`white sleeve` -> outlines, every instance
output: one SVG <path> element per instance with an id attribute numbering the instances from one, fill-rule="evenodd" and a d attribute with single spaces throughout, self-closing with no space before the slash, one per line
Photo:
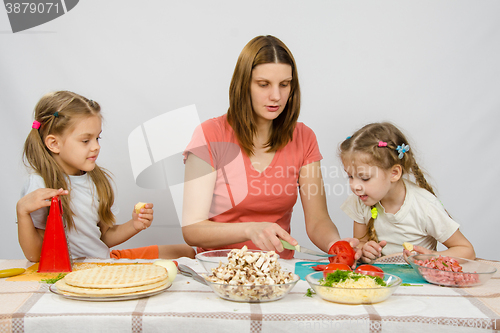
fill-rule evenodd
<path id="1" fill-rule="evenodd" d="M 356 195 L 350 194 L 346 201 L 341 205 L 341 209 L 351 218 L 356 222 L 363 224 L 367 224 L 371 217 L 371 208 L 362 203 Z"/>
<path id="2" fill-rule="evenodd" d="M 42 177 L 36 174 L 31 174 L 27 180 L 21 192 L 21 198 L 28 194 L 40 188 L 46 188 L 44 181 Z M 38 210 L 33 212 L 30 214 L 33 222 L 34 226 L 39 229 L 45 229 L 46 222 L 49 211 L 49 207 L 43 207 Z"/>
<path id="3" fill-rule="evenodd" d="M 429 202 L 425 211 L 427 218 L 425 219 L 426 223 L 425 228 L 426 228 L 425 232 L 433 237 L 442 244 L 451 237 L 459 228 L 459 224 L 450 217 L 438 199 L 433 202 Z"/>

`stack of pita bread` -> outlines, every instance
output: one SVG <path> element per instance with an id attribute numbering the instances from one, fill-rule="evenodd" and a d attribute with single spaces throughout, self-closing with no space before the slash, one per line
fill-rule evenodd
<path id="1" fill-rule="evenodd" d="M 158 265 L 146 264 L 134 264 L 132 265 L 121 265 L 103 266 L 95 268 L 75 271 L 68 274 L 62 279 L 55 283 L 58 292 L 67 295 L 89 297 L 110 297 L 136 295 L 158 291 L 168 288 L 171 284 L 168 278 L 168 271 L 163 267 Z"/>

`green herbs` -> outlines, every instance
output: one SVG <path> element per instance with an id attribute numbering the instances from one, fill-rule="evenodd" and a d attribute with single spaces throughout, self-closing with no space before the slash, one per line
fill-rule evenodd
<path id="1" fill-rule="evenodd" d="M 326 281 L 325 279 L 319 280 L 322 285 L 330 287 L 337 283 L 342 282 L 347 280 L 352 272 L 344 270 L 336 270 L 332 273 L 328 273 L 326 277 Z M 353 279 L 357 281 L 360 277 L 353 277 Z"/>
<path id="2" fill-rule="evenodd" d="M 63 278 L 67 274 L 65 273 L 59 273 L 57 277 L 50 279 L 42 279 L 41 282 L 44 282 L 48 284 L 53 284 Z"/>
<path id="3" fill-rule="evenodd" d="M 386 286 L 386 283 L 380 277 L 361 274 L 350 271 L 341 270 L 337 270 L 332 273 L 328 273 L 325 279 L 319 281 L 321 285 L 330 287 L 334 286 L 338 283 L 343 282 L 347 280 L 359 281 L 361 279 L 365 279 L 367 278 L 375 280 L 376 284 L 383 286 Z"/>
<path id="4" fill-rule="evenodd" d="M 313 293 L 314 294 L 316 293 L 310 288 L 308 288 L 306 293 L 305 296 L 309 297 L 313 297 Z"/>

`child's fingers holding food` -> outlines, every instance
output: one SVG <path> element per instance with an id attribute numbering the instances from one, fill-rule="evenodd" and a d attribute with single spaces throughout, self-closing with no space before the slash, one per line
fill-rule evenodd
<path id="1" fill-rule="evenodd" d="M 140 214 L 142 209 L 147 205 L 147 203 L 139 202 L 134 206 L 134 210 L 136 214 Z"/>
<path id="2" fill-rule="evenodd" d="M 136 214 L 153 214 L 153 204 L 151 203 L 138 202 L 134 207 L 134 210 Z"/>

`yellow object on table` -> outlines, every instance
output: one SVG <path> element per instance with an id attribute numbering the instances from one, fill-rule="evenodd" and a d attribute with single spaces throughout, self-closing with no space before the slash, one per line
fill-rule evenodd
<path id="1" fill-rule="evenodd" d="M 0 270 L 0 278 L 15 276 L 23 273 L 27 270 L 23 268 L 9 268 L 11 269 L 6 269 Z"/>
<path id="2" fill-rule="evenodd" d="M 41 273 L 37 272 L 38 270 L 39 263 L 36 263 L 26 269 L 26 271 L 22 274 L 10 277 L 5 280 L 8 281 L 37 281 L 42 282 L 42 280 L 53 279 L 57 278 L 61 272 L 46 273 L 46 272 Z M 83 262 L 79 263 L 73 263 L 72 270 L 75 271 L 85 269 L 94 268 L 99 266 L 120 265 L 128 265 L 134 263 L 118 263 L 120 264 L 112 263 L 100 263 Z M 67 274 L 65 272 L 61 274 Z"/>

